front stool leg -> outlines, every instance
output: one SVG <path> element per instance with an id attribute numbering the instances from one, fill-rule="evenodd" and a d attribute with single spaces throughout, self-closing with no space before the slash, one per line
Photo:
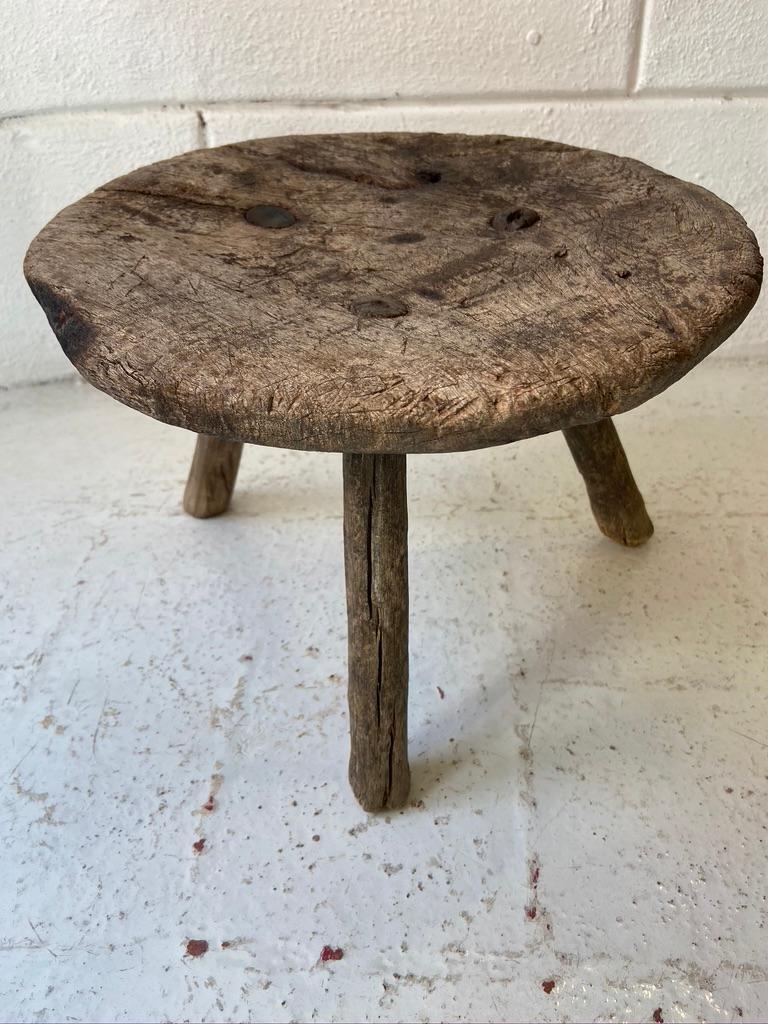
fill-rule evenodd
<path id="1" fill-rule="evenodd" d="M 198 518 L 206 518 L 222 514 L 228 507 L 235 484 L 243 447 L 242 443 L 201 434 L 197 438 L 195 451 L 183 498 L 183 508 L 188 514 Z"/>
<path id="2" fill-rule="evenodd" d="M 600 529 L 610 539 L 627 546 L 640 546 L 653 535 L 653 525 L 647 513 L 643 499 L 633 477 L 623 448 L 612 420 L 607 418 L 595 423 L 567 428 L 563 432 L 577 466 L 584 480 L 594 515 Z"/>
<path id="3" fill-rule="evenodd" d="M 410 781 L 407 746 L 408 646 L 408 595 L 406 461 L 404 455 L 343 454 L 344 505 L 344 536 L 348 629 L 348 691 L 351 745 L 349 777 L 355 797 L 366 811 L 375 811 L 403 806 L 408 796 Z"/>

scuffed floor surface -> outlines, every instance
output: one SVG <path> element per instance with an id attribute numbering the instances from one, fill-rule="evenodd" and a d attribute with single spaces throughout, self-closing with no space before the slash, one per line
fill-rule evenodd
<path id="1" fill-rule="evenodd" d="M 410 462 L 412 803 L 403 813 L 368 817 L 354 803 L 346 783 L 345 629 L 339 456 L 247 449 L 231 514 L 204 522 L 184 517 L 179 502 L 194 439 L 71 383 L 0 394 L 3 746 L 0 1008 L 3 1019 L 34 1021 L 768 1021 L 768 476 L 767 367 L 712 363 L 617 424 L 656 525 L 655 538 L 643 550 L 622 550 L 599 535 L 562 437 L 556 435 L 478 453 L 414 457 Z"/>

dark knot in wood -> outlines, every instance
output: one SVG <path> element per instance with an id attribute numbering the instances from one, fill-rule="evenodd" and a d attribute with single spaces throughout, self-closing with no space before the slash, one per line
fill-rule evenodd
<path id="1" fill-rule="evenodd" d="M 416 171 L 415 178 L 423 184 L 435 184 L 441 181 L 442 177 L 441 172 L 431 169 L 420 169 Z"/>
<path id="2" fill-rule="evenodd" d="M 408 314 L 408 306 L 403 302 L 395 298 L 378 296 L 365 296 L 352 301 L 350 308 L 354 314 L 361 318 L 396 318 Z"/>
<path id="3" fill-rule="evenodd" d="M 273 229 L 280 229 L 292 226 L 296 221 L 296 217 L 289 211 L 280 207 L 266 204 L 258 204 L 245 211 L 245 220 L 256 226 Z"/>
<path id="4" fill-rule="evenodd" d="M 540 216 L 535 210 L 528 208 L 523 207 L 508 211 L 502 211 L 493 216 L 491 220 L 491 225 L 497 232 L 502 233 L 513 231 L 522 230 L 530 227 L 540 220 Z"/>
<path id="5" fill-rule="evenodd" d="M 425 235 L 418 232 L 401 232 L 388 237 L 387 241 L 394 244 L 410 244 L 425 240 Z"/>

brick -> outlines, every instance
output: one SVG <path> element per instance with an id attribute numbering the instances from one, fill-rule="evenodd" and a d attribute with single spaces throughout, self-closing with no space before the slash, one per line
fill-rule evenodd
<path id="1" fill-rule="evenodd" d="M 678 88 L 683 89 L 708 88 L 737 90 L 768 86 L 767 42 L 768 38 L 768 4 L 763 0 L 718 0 L 714 2 L 699 0 L 650 0 L 639 78 L 640 89 Z"/>
<path id="2" fill-rule="evenodd" d="M 3 312 L 0 328 L 0 387 L 55 379 L 72 372 L 23 278 L 22 262 L 26 246 L 39 229 L 61 208 L 106 181 L 140 164 L 163 158 L 197 146 L 197 122 L 193 111 L 157 111 L 126 114 L 66 114 L 9 120 L 0 123 L 0 177 L 3 182 L 2 214 L 4 243 L 0 252 L 0 308 Z"/>
<path id="3" fill-rule="evenodd" d="M 278 3 L 226 3 L 217 8 L 204 0 L 168 4 L 147 0 L 52 0 L 42 3 L 8 5 L 3 26 L 5 50 L 15 55 L 0 72 L 0 113 L 26 112 L 68 106 L 100 106 L 152 102 L 201 102 L 451 96 L 467 93 L 620 90 L 625 86 L 633 33 L 636 0 L 517 0 L 511 5 L 489 0 L 458 4 L 437 0 L 358 0 L 354 4 L 338 0 L 282 0 Z"/>

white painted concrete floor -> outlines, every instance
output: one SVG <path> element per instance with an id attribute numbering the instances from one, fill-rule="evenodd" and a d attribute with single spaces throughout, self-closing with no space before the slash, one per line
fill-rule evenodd
<path id="1" fill-rule="evenodd" d="M 712 362 L 618 424 L 658 531 L 647 548 L 627 551 L 600 537 L 563 439 L 558 434 L 479 453 L 415 457 L 410 461 L 412 805 L 404 812 L 370 817 L 357 807 L 346 784 L 345 630 L 339 457 L 248 448 L 231 514 L 208 522 L 186 518 L 179 503 L 194 440 L 73 382 L 0 394 L 0 457 L 3 468 L 0 651 L 4 724 L 0 948 L 0 1013 L 6 1021 L 652 1021 L 768 1021 L 768 799 L 768 367 Z M 342 960 L 321 961 L 325 945 L 343 950 Z M 187 954 L 190 939 L 209 943 L 203 955 Z"/>

